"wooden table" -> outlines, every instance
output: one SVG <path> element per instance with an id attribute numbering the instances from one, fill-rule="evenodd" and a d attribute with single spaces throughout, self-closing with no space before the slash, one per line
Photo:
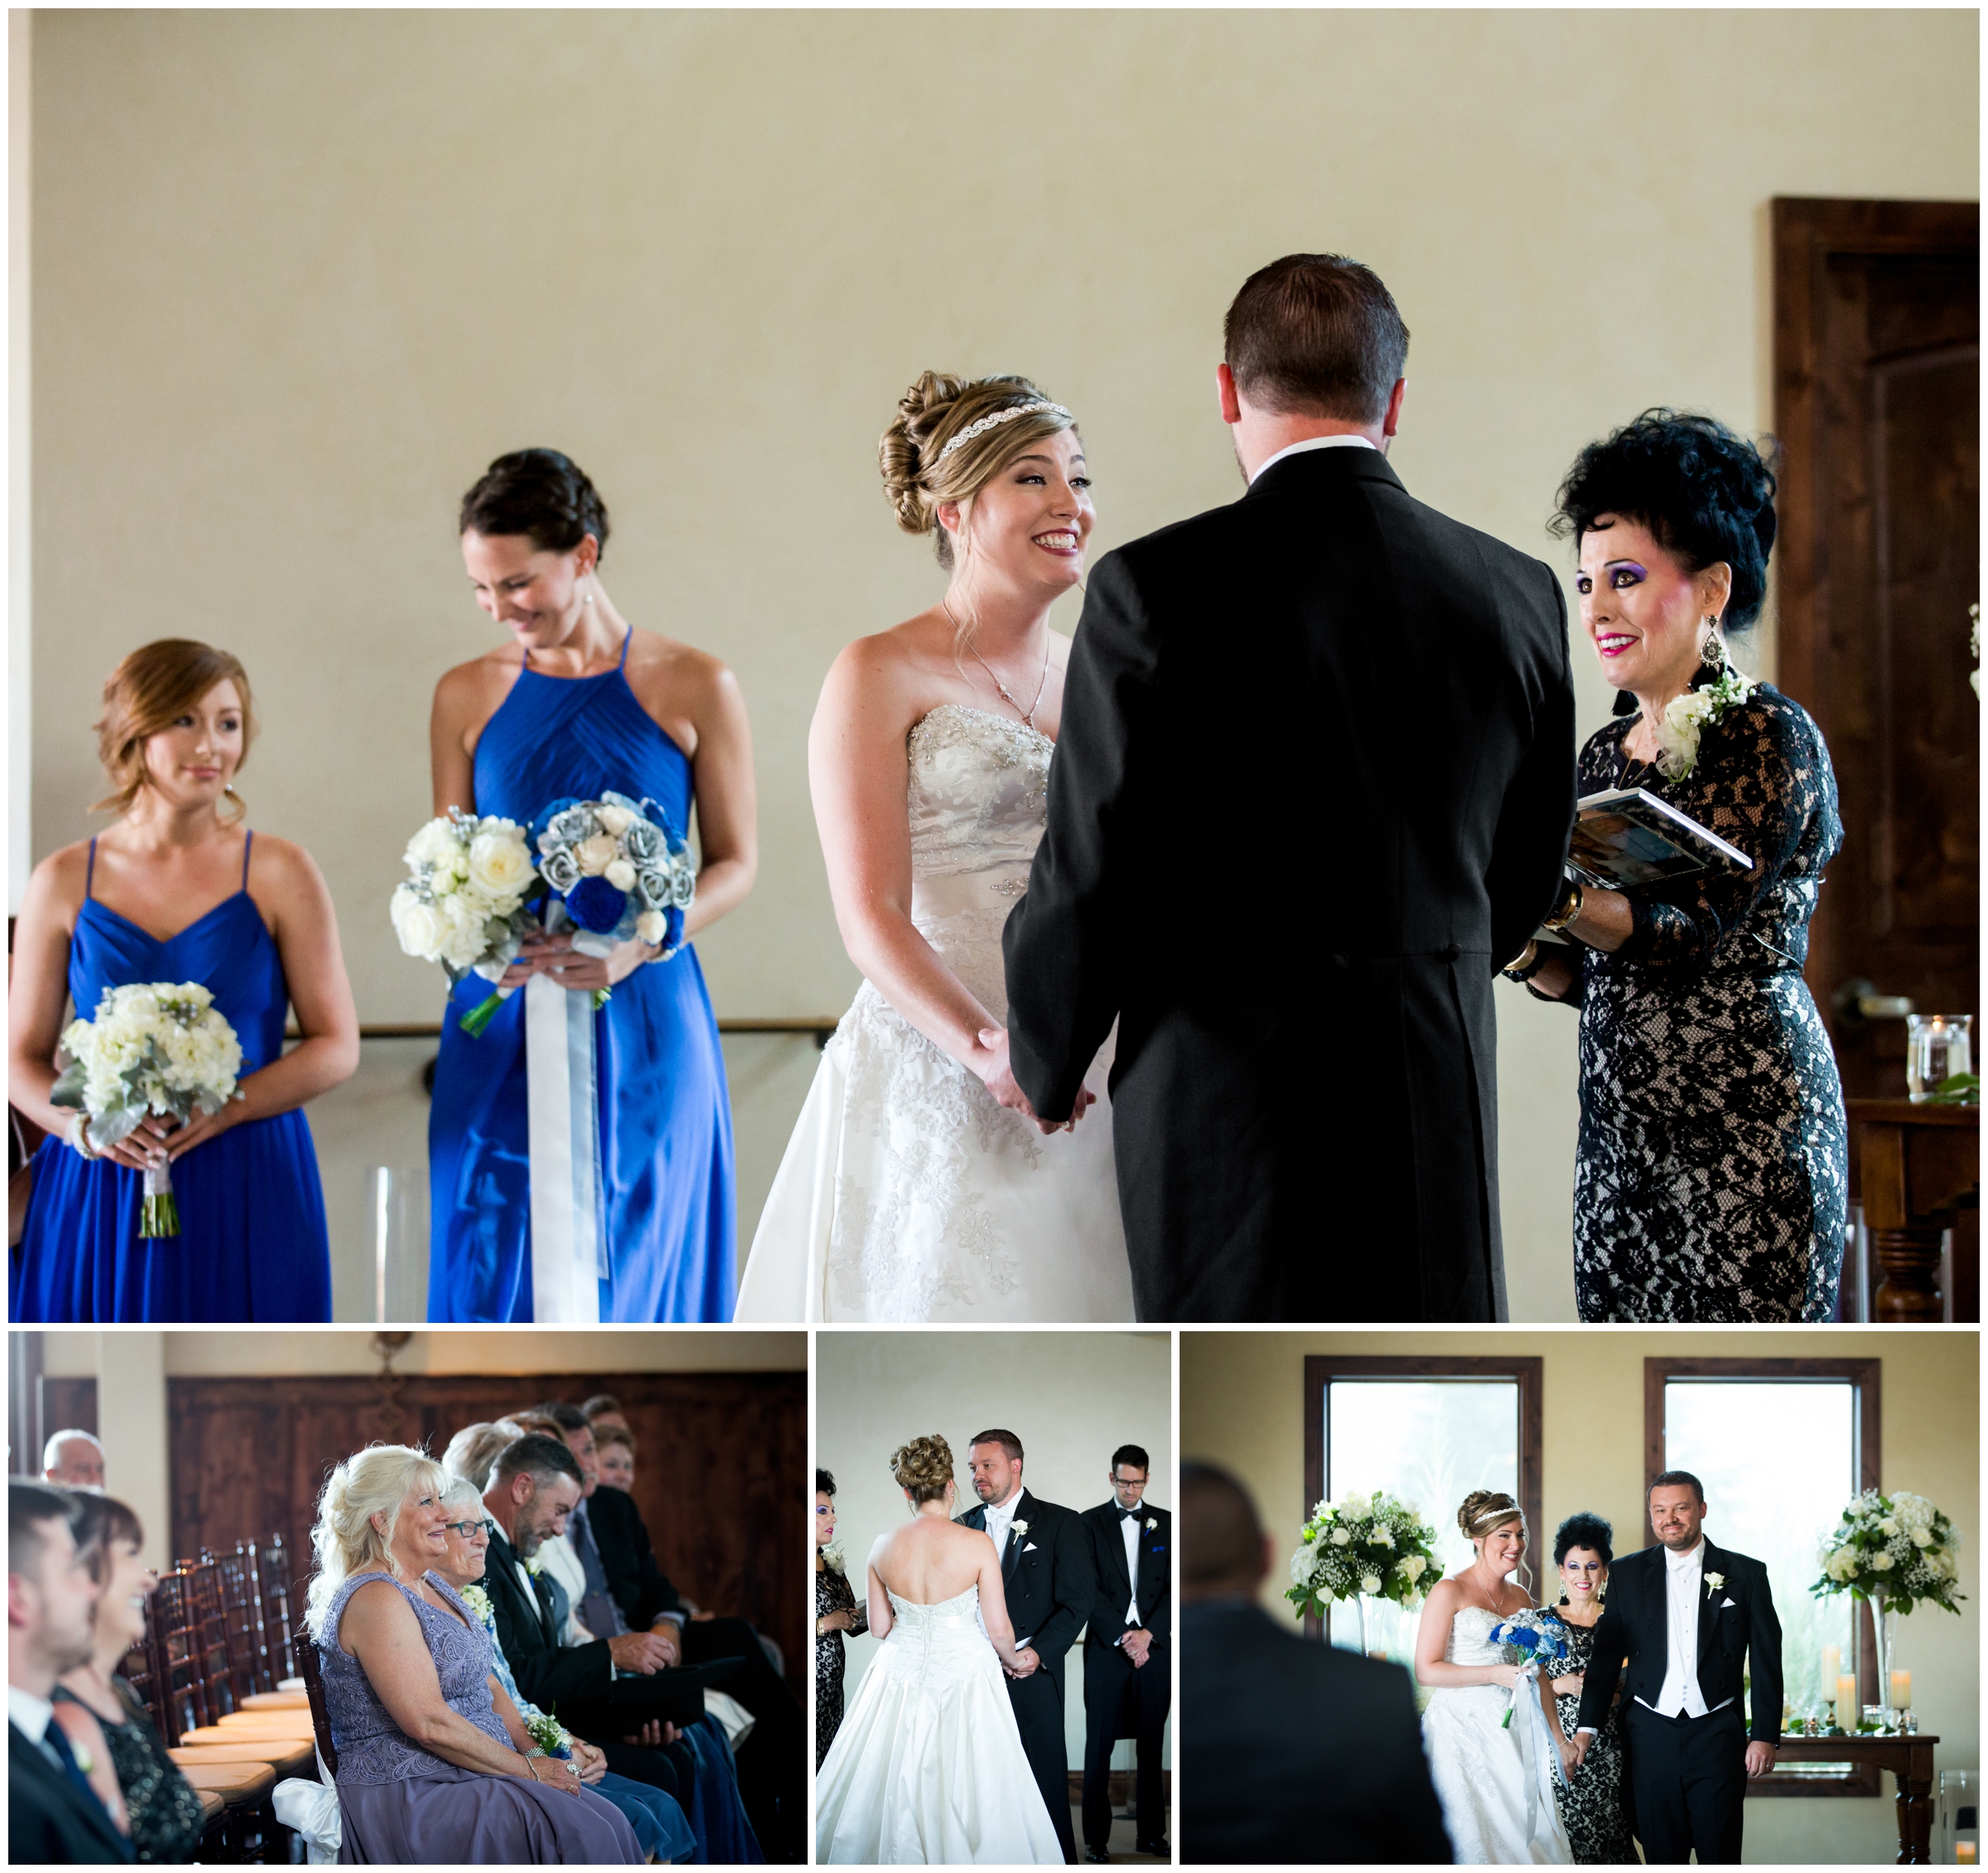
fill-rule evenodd
<path id="1" fill-rule="evenodd" d="M 1979 1318 L 1978 1209 L 1980 1184 L 1980 1108 L 1922 1103 L 1890 1098 L 1847 1101 L 1850 1150 L 1850 1195 L 1861 1199 L 1873 1253 L 1881 1278 L 1872 1309 L 1875 1320 L 1888 1322 L 1941 1321 L 1946 1311 L 1938 1278 L 1942 1235 L 1955 1228 L 1954 1316 L 1957 1322 Z"/>
<path id="2" fill-rule="evenodd" d="M 1783 1733 L 1780 1740 L 1777 1762 L 1851 1762 L 1892 1771 L 1897 1779 L 1896 1806 L 1900 1843 L 1896 1861 L 1902 1864 L 1930 1864 L 1930 1836 L 1933 1816 L 1934 1748 L 1940 1739 L 1936 1735 L 1846 1735 L 1810 1737 Z"/>

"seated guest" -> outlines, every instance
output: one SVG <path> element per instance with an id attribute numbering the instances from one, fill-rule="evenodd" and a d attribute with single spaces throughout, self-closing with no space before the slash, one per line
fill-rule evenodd
<path id="1" fill-rule="evenodd" d="M 594 1630 L 586 1622 L 583 1605 L 586 1591 L 583 1567 L 571 1540 L 570 1525 L 566 1530 L 544 1537 L 537 1557 L 538 1571 L 552 1587 L 556 1623 L 561 1646 L 580 1645 L 607 1634 Z M 540 1435 L 566 1442 L 565 1426 L 542 1407 L 512 1412 L 501 1424 L 525 1434 Z"/>
<path id="2" fill-rule="evenodd" d="M 100 1591 L 79 1552 L 72 1528 L 73 1498 L 24 1479 L 10 1481 L 8 1629 L 8 1820 L 10 1864 L 125 1863 L 132 1859 L 131 1846 L 90 1784 L 67 1734 L 53 1720 L 52 1697 L 59 1675 L 89 1661 L 94 1648 L 94 1617 Z"/>
<path id="3" fill-rule="evenodd" d="M 517 1439 L 519 1433 L 507 1423 L 479 1422 L 458 1431 L 447 1446 L 442 1460 L 445 1470 L 451 1476 L 466 1480 L 476 1487 L 480 1495 L 488 1484 L 490 1470 L 501 1451 Z"/>
<path id="4" fill-rule="evenodd" d="M 620 1425 L 589 1422 L 594 1438 L 596 1465 L 600 1484 L 628 1493 L 633 1490 L 635 1440 L 633 1432 Z"/>
<path id="5" fill-rule="evenodd" d="M 102 1490 L 106 1475 L 102 1445 L 92 1433 L 79 1429 L 56 1431 L 46 1441 L 44 1454 L 44 1479 L 48 1484 L 71 1490 Z"/>
<path id="6" fill-rule="evenodd" d="M 1181 1857 L 1184 1864 L 1449 1863 L 1453 1856 L 1423 1752 L 1411 1683 L 1402 1668 L 1305 1639 L 1271 1620 L 1255 1598 L 1278 1557 L 1246 1491 L 1230 1475 L 1210 1465 L 1183 1466 L 1180 1513 L 1181 1710 L 1179 1735 L 1187 1772 L 1181 1785 Z"/>
<path id="7" fill-rule="evenodd" d="M 100 1593 L 94 1612 L 93 1657 L 62 1675 L 55 1694 L 55 1718 L 76 1748 L 99 1731 L 108 1746 L 104 1765 L 113 1776 L 117 1795 L 126 1810 L 134 1856 L 142 1863 L 176 1863 L 195 1859 L 206 1827 L 199 1796 L 181 1772 L 132 1688 L 118 1673 L 126 1655 L 145 1639 L 145 1602 L 157 1589 L 158 1577 L 141 1561 L 143 1533 L 136 1514 L 122 1502 L 100 1494 L 80 1496 L 74 1526 L 79 1547 Z"/>
<path id="8" fill-rule="evenodd" d="M 639 1863 L 643 1855 L 624 1816 L 580 1781 L 574 1764 L 538 1753 L 509 1698 L 492 1691 L 488 1639 L 456 1592 L 427 1574 L 445 1555 L 445 1476 L 438 1463 L 406 1446 L 374 1445 L 337 1466 L 323 1491 L 312 1538 L 319 1564 L 308 1592 L 306 1622 L 320 1649 L 327 1711 L 339 1760 L 336 1780 L 342 1827 L 341 1861 L 374 1863 Z"/>
<path id="9" fill-rule="evenodd" d="M 603 1393 L 589 1398 L 579 1408 L 582 1415 L 596 1431 L 604 1426 L 627 1430 L 630 1429 L 621 1404 L 613 1395 Z"/>
<path id="10" fill-rule="evenodd" d="M 721 1687 L 754 1717 L 754 1729 L 738 1752 L 741 1791 L 770 1860 L 799 1859 L 805 1852 L 805 1721 L 799 1702 L 755 1629 L 744 1620 L 700 1615 L 678 1595 L 655 1563 L 649 1537 L 631 1496 L 618 1490 L 598 1491 L 591 1429 L 577 1408 L 554 1402 L 540 1408 L 560 1422 L 582 1474 L 582 1499 L 570 1518 L 570 1538 L 586 1575 L 581 1617 L 590 1629 L 616 1634 L 647 1624 L 650 1635 L 665 1645 L 670 1664 L 736 1658 L 741 1661 Z"/>
<path id="11" fill-rule="evenodd" d="M 454 1477 L 444 1492 L 443 1504 L 457 1518 L 447 1523 L 445 1556 L 428 1571 L 452 1588 L 480 1622 L 490 1643 L 493 1691 L 506 1697 L 548 1752 L 574 1762 L 582 1783 L 594 1789 L 625 1815 L 646 1855 L 652 1858 L 672 1861 L 692 1858 L 696 1846 L 690 1826 L 677 1801 L 663 1789 L 610 1772 L 604 1752 L 565 1729 L 519 1693 L 496 1637 L 490 1599 L 484 1586 L 490 1532 L 478 1488 L 461 1477 Z M 547 1740 L 551 1732 L 557 1732 L 557 1743 Z"/>

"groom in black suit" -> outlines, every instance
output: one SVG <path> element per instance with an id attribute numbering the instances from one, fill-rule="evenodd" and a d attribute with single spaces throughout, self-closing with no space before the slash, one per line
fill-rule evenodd
<path id="1" fill-rule="evenodd" d="M 1506 1317 L 1498 1211 L 1493 980 L 1556 906 L 1575 801 L 1574 706 L 1563 591 L 1551 568 L 1411 499 L 1386 456 L 1402 408 L 1407 332 L 1382 282 L 1337 255 L 1291 255 L 1252 276 L 1229 310 L 1218 386 L 1248 490 L 1242 500 L 1119 548 L 1093 569 L 1069 661 L 1044 837 L 1005 936 L 1011 1079 L 1041 1121 L 1068 1119 L 1086 1069 L 1117 1020 L 1112 1130 L 1137 1315 L 1146 1321 L 1487 1321 Z M 1387 1254 L 1339 1253 L 1344 1243 L 1385 1240 Z"/>
<path id="2" fill-rule="evenodd" d="M 1171 1700 L 1171 1515 L 1144 1500 L 1151 1463 L 1144 1448 L 1127 1443 L 1114 1451 L 1111 1470 L 1112 1499 L 1085 1512 L 1081 1518 L 1090 1540 L 1097 1590 L 1087 1620 L 1083 1662 L 1086 1740 L 1083 1786 L 1083 1821 L 1087 1861 L 1107 1861 L 1112 1818 L 1108 1788 L 1110 1759 L 1128 1703 L 1136 1712 L 1136 1851 L 1170 1860 L 1172 1850 L 1165 1837 L 1165 1805 L 1162 1767 L 1164 1729 Z"/>
<path id="3" fill-rule="evenodd" d="M 1023 1446 L 1013 1432 L 996 1428 L 977 1435 L 968 1446 L 970 1472 L 980 1505 L 955 1518 L 958 1523 L 990 1533 L 1000 1554 L 1006 1607 L 1025 1671 L 1008 1676 L 1007 1686 L 1021 1739 L 1068 1864 L 1078 1857 L 1071 1820 L 1064 1718 L 1064 1663 L 1091 1610 L 1096 1587 L 1087 1535 L 1077 1514 L 1065 1508 L 1037 1499 L 1022 1484 Z"/>
<path id="4" fill-rule="evenodd" d="M 1706 1505 L 1699 1479 L 1681 1470 L 1659 1475 L 1648 1492 L 1649 1521 L 1658 1543 L 1613 1565 L 1580 1704 L 1575 1746 L 1583 1759 L 1607 1712 L 1607 1699 L 1626 1658 L 1628 1668 L 1621 1711 L 1638 1835 L 1648 1864 L 1684 1864 L 1695 1848 L 1700 1865 L 1740 1863 L 1745 1781 L 1771 1772 L 1778 1745 L 1783 1702 L 1781 1634 L 1764 1563 L 1715 1547 L 1701 1535 Z M 1750 1655 L 1753 1721 L 1749 1737 L 1741 1709 Z"/>

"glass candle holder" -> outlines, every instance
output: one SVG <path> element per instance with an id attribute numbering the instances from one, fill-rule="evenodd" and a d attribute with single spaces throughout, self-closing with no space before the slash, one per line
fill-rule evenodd
<path id="1" fill-rule="evenodd" d="M 1971 1072 L 1971 1015 L 1913 1015 L 1908 1016 L 1908 1091 L 1913 1103 L 1923 1103 L 1950 1076 Z"/>

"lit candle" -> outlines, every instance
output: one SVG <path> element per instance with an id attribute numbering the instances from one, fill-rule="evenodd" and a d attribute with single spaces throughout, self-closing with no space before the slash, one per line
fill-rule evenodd
<path id="1" fill-rule="evenodd" d="M 1857 1730 L 1860 1715 L 1855 1674 L 1840 1674 L 1836 1680 L 1836 1719 L 1838 1728 L 1846 1732 L 1853 1733 Z"/>
<path id="2" fill-rule="evenodd" d="M 1837 1645 L 1826 1645 L 1822 1649 L 1822 1673 L 1821 1683 L 1826 1691 L 1834 1684 L 1841 1672 L 1841 1647 Z"/>
<path id="3" fill-rule="evenodd" d="M 1964 1841 L 1955 1843 L 1956 1864 L 1976 1864 L 1977 1860 L 1977 1846 L 1976 1842 Z"/>
<path id="4" fill-rule="evenodd" d="M 1909 1671 L 1894 1670 L 1890 1674 L 1891 1706 L 1898 1710 L 1909 1709 L 1911 1703 L 1911 1682 Z"/>

